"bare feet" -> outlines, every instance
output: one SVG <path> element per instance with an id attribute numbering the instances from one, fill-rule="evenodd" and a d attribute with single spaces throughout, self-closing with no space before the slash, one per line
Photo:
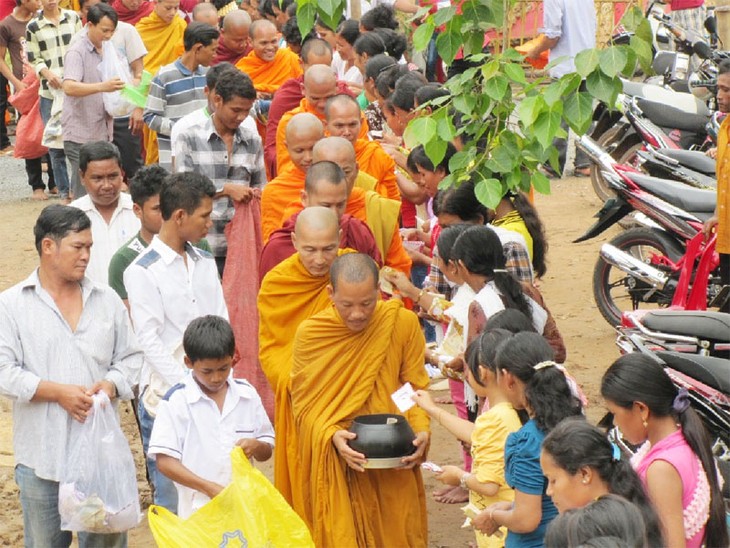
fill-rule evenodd
<path id="1" fill-rule="evenodd" d="M 434 397 L 434 402 L 438 404 L 452 404 L 453 402 L 450 396 L 451 395 L 442 395 L 444 396 L 439 396 L 435 398 Z"/>
<path id="2" fill-rule="evenodd" d="M 469 498 L 469 494 L 468 491 L 459 486 L 454 487 L 450 487 L 447 493 L 434 492 L 434 499 L 438 502 L 446 504 L 455 504 L 468 502 Z"/>
<path id="3" fill-rule="evenodd" d="M 48 191 L 50 195 L 58 195 L 59 193 L 57 186 L 52 188 L 48 190 L 50 191 Z"/>
<path id="4" fill-rule="evenodd" d="M 32 196 L 32 200 L 41 201 L 45 201 L 49 199 L 48 195 L 44 192 L 46 191 L 42 189 L 36 189 L 35 191 L 34 189 Z"/>

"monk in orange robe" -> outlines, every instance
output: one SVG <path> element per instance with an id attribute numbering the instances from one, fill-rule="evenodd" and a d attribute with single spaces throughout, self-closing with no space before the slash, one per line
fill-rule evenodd
<path id="1" fill-rule="evenodd" d="M 279 37 L 275 25 L 268 20 L 262 19 L 251 23 L 249 30 L 249 39 L 252 51 L 238 61 L 235 67 L 248 74 L 260 96 L 273 94 L 284 82 L 291 78 L 295 78 L 303 74 L 298 55 L 287 48 L 279 48 Z"/>
<path id="2" fill-rule="evenodd" d="M 292 503 L 291 478 L 299 476 L 296 458 L 296 433 L 293 427 L 288 387 L 291 369 L 291 350 L 296 330 L 302 321 L 323 310 L 330 304 L 326 289 L 329 283 L 329 268 L 339 253 L 339 224 L 335 213 L 324 208 L 312 207 L 302 212 L 298 217 L 294 237 L 296 248 L 301 251 L 282 261 L 264 277 L 258 297 L 259 323 L 259 357 L 262 369 L 275 393 L 275 418 L 276 440 L 274 465 L 276 486 L 288 502 Z"/>
<path id="3" fill-rule="evenodd" d="M 383 302 L 379 299 L 377 266 L 368 255 L 353 253 L 336 258 L 331 268 L 329 293 L 334 305 L 301 323 L 293 343 L 290 389 L 292 414 L 298 438 L 297 450 L 299 474 L 292 482 L 294 493 L 294 508 L 309 526 L 316 546 L 324 548 L 346 546 L 395 546 L 426 547 L 428 534 L 425 495 L 419 464 L 426 458 L 430 437 L 428 417 L 420 408 L 413 407 L 404 415 L 416 434 L 414 454 L 400 459 L 400 467 L 391 469 L 367 469 L 368 459 L 347 444 L 357 436 L 348 430 L 355 416 L 399 412 L 390 395 L 408 381 L 415 390 L 427 389 L 430 381 L 423 367 L 424 339 L 417 316 L 404 308 L 398 300 Z"/>
<path id="4" fill-rule="evenodd" d="M 330 161 L 342 167 L 346 175 L 350 192 L 345 213 L 366 222 L 372 231 L 385 264 L 410 276 L 412 261 L 404 247 L 399 228 L 400 202 L 386 198 L 376 192 L 364 189 L 357 182 L 360 172 L 351 143 L 342 137 L 328 137 L 318 142 L 313 149 L 313 162 Z"/>
<path id="5" fill-rule="evenodd" d="M 332 210 L 338 217 L 340 229 L 340 248 L 349 248 L 371 256 L 380 267 L 384 263 L 372 232 L 366 223 L 345 213 L 350 190 L 347 183 L 346 175 L 339 165 L 329 162 L 319 162 L 309 167 L 306 175 L 304 188 L 301 192 L 301 203 L 304 208 L 319 206 Z M 268 271 L 286 258 L 294 254 L 296 250 L 292 240 L 292 236 L 299 214 L 298 212 L 287 218 L 282 227 L 274 231 L 262 251 L 259 263 L 259 272 L 262 279 Z"/>
<path id="6" fill-rule="evenodd" d="M 353 144 L 359 169 L 374 177 L 377 181 L 376 192 L 387 198 L 397 200 L 401 199 L 396 176 L 396 163 L 383 149 L 377 142 L 359 137 L 361 126 L 361 111 L 357 101 L 348 95 L 340 94 L 328 100 L 325 107 L 326 123 L 326 129 L 330 136 L 344 137 Z"/>
<path id="7" fill-rule="evenodd" d="M 156 0 L 154 9 L 150 15 L 140 20 L 135 26 L 148 52 L 144 59 L 144 69 L 153 75 L 157 73 L 160 67 L 172 63 L 179 57 L 185 31 L 187 24 L 178 14 L 180 0 Z M 159 159 L 156 133 L 144 125 L 143 134 L 147 164 L 156 163 Z"/>
<path id="8" fill-rule="evenodd" d="M 277 172 L 280 172 L 289 161 L 288 153 L 284 141 L 285 134 L 287 125 L 293 116 L 305 112 L 315 115 L 324 125 L 326 123 L 325 108 L 328 99 L 338 94 L 338 86 L 336 77 L 330 66 L 316 64 L 309 67 L 304 75 L 303 84 L 303 91 L 304 97 L 298 107 L 283 115 L 278 125 L 276 133 L 276 158 Z M 361 129 L 360 133 L 363 138 L 367 138 L 368 125 L 361 113 Z"/>
<path id="9" fill-rule="evenodd" d="M 314 115 L 302 113 L 295 117 L 287 129 L 285 139 L 292 161 L 288 163 L 284 170 L 280 171 L 278 176 L 267 184 L 262 192 L 262 220 L 261 224 L 263 243 L 267 242 L 272 232 L 281 227 L 286 218 L 285 211 L 290 204 L 299 200 L 304 186 L 306 170 L 312 163 L 312 154 L 314 146 L 324 135 L 323 125 Z"/>

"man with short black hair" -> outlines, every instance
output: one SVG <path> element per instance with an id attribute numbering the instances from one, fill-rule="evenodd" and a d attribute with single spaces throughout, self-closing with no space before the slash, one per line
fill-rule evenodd
<path id="1" fill-rule="evenodd" d="M 128 294 L 130 312 L 140 344 L 145 354 L 145 362 L 140 381 L 140 398 L 138 410 L 143 446 L 146 454 L 158 404 L 168 390 L 185 376 L 182 345 L 184 331 L 190 322 L 196 318 L 210 314 L 229 319 L 215 263 L 211 254 L 194 247 L 190 243 L 204 238 L 211 225 L 212 200 L 217 189 L 207 177 L 194 172 L 172 175 L 161 189 L 160 206 L 163 222 L 159 234 L 155 235 L 150 244 L 125 271 L 123 277 Z M 177 500 L 175 488 L 171 480 L 159 473 L 153 459 L 147 459 L 147 465 L 154 488 L 154 502 L 176 512 Z"/>
<path id="2" fill-rule="evenodd" d="M 102 60 L 102 43 L 110 40 L 117 26 L 118 17 L 116 13 L 108 4 L 100 3 L 89 8 L 85 35 L 71 45 L 64 59 L 64 67 L 63 90 L 66 95 L 61 118 L 63 131 L 64 151 L 70 167 L 71 191 L 77 200 L 86 194 L 85 188 L 81 185 L 78 170 L 80 148 L 85 143 L 102 139 L 113 141 L 113 117 L 106 110 L 101 93 L 120 91 L 126 83 L 118 77 L 103 81 L 99 65 Z"/>
<path id="3" fill-rule="evenodd" d="M 87 194 L 81 198 L 73 201 L 71 205 L 85 211 L 91 220 L 91 228 L 94 240 L 94 244 L 87 270 L 87 276 L 98 283 L 107 285 L 109 264 L 116 251 L 140 229 L 140 222 L 133 210 L 131 197 L 126 193 L 121 192 L 123 181 L 120 155 L 118 149 L 113 143 L 105 141 L 96 141 L 82 145 L 79 152 L 79 169 L 81 180 Z"/>
<path id="4" fill-rule="evenodd" d="M 184 34 L 184 54 L 173 63 L 162 67 L 152 81 L 143 116 L 146 126 L 157 133 L 160 165 L 169 171 L 172 171 L 170 134 L 173 126 L 180 118 L 205 106 L 206 100 L 204 89 L 206 85 L 205 74 L 216 51 L 219 33 L 217 29 L 207 24 L 194 22 L 187 27 Z"/>
<path id="5" fill-rule="evenodd" d="M 35 243 L 41 263 L 27 279 L 0 294 L 0 394 L 13 400 L 15 479 L 19 487 L 23 515 L 25 546 L 71 546 L 72 532 L 62 531 L 58 505 L 59 483 L 62 479 L 68 449 L 84 441 L 77 438 L 80 430 L 72 426 L 73 421 L 86 422 L 92 406 L 92 395 L 104 391 L 111 400 L 132 398 L 132 388 L 138 381 L 142 358 L 125 309 L 117 295 L 110 288 L 95 283 L 85 275 L 92 244 L 92 227 L 88 216 L 78 209 L 56 204 L 43 209 L 34 227 Z M 96 546 L 118 547 L 127 546 L 126 533 L 98 534 L 79 532 L 78 537 L 80 548 Z M 108 475 L 102 480 L 112 483 L 118 479 Z"/>

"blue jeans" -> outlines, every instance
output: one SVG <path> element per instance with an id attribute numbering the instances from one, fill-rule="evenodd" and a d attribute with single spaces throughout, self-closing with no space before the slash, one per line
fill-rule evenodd
<path id="1" fill-rule="evenodd" d="M 177 513 L 177 507 L 178 497 L 174 482 L 159 471 L 156 464 L 156 460 L 148 457 L 147 456 L 151 434 L 154 423 L 154 419 L 147 411 L 142 401 L 142 394 L 140 394 L 138 406 L 138 415 L 140 426 L 140 432 L 148 470 L 148 474 L 153 486 L 153 498 L 156 505 L 164 507 L 173 513 Z"/>
<path id="2" fill-rule="evenodd" d="M 20 490 L 20 499 L 23 513 L 24 531 L 24 547 L 29 548 L 47 548 L 66 547 L 70 546 L 72 539 L 72 532 L 61 530 L 61 520 L 58 508 L 58 499 L 59 483 L 37 477 L 34 470 L 19 463 L 15 469 L 15 480 Z M 102 534 L 78 532 L 79 548 L 127 548 L 127 533 Z"/>
<path id="3" fill-rule="evenodd" d="M 64 198 L 68 197 L 69 189 L 69 181 L 65 155 L 63 149 L 49 148 L 49 154 L 54 175 L 54 179 L 59 192 L 59 197 Z M 51 112 L 53 101 L 44 97 L 40 97 L 40 110 L 43 123 L 47 124 L 51 116 Z"/>

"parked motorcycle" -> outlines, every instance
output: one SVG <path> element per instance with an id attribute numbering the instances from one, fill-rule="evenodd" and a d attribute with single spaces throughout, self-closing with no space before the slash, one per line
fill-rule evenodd
<path id="1" fill-rule="evenodd" d="M 647 176 L 630 167 L 619 164 L 590 137 L 584 135 L 578 144 L 602 170 L 603 175 L 616 195 L 608 200 L 597 214 L 597 221 L 576 242 L 581 242 L 596 237 L 632 212 L 639 227 L 624 231 L 602 246 L 594 271 L 593 280 L 594 298 L 601 313 L 612 326 L 619 325 L 623 311 L 649 304 L 660 307 L 673 306 L 691 310 L 704 310 L 722 290 L 718 269 L 719 259 L 715 249 L 715 235 L 705 242 L 702 232 L 703 222 L 713 215 L 716 202 L 716 192 L 691 188 L 683 184 Z"/>

